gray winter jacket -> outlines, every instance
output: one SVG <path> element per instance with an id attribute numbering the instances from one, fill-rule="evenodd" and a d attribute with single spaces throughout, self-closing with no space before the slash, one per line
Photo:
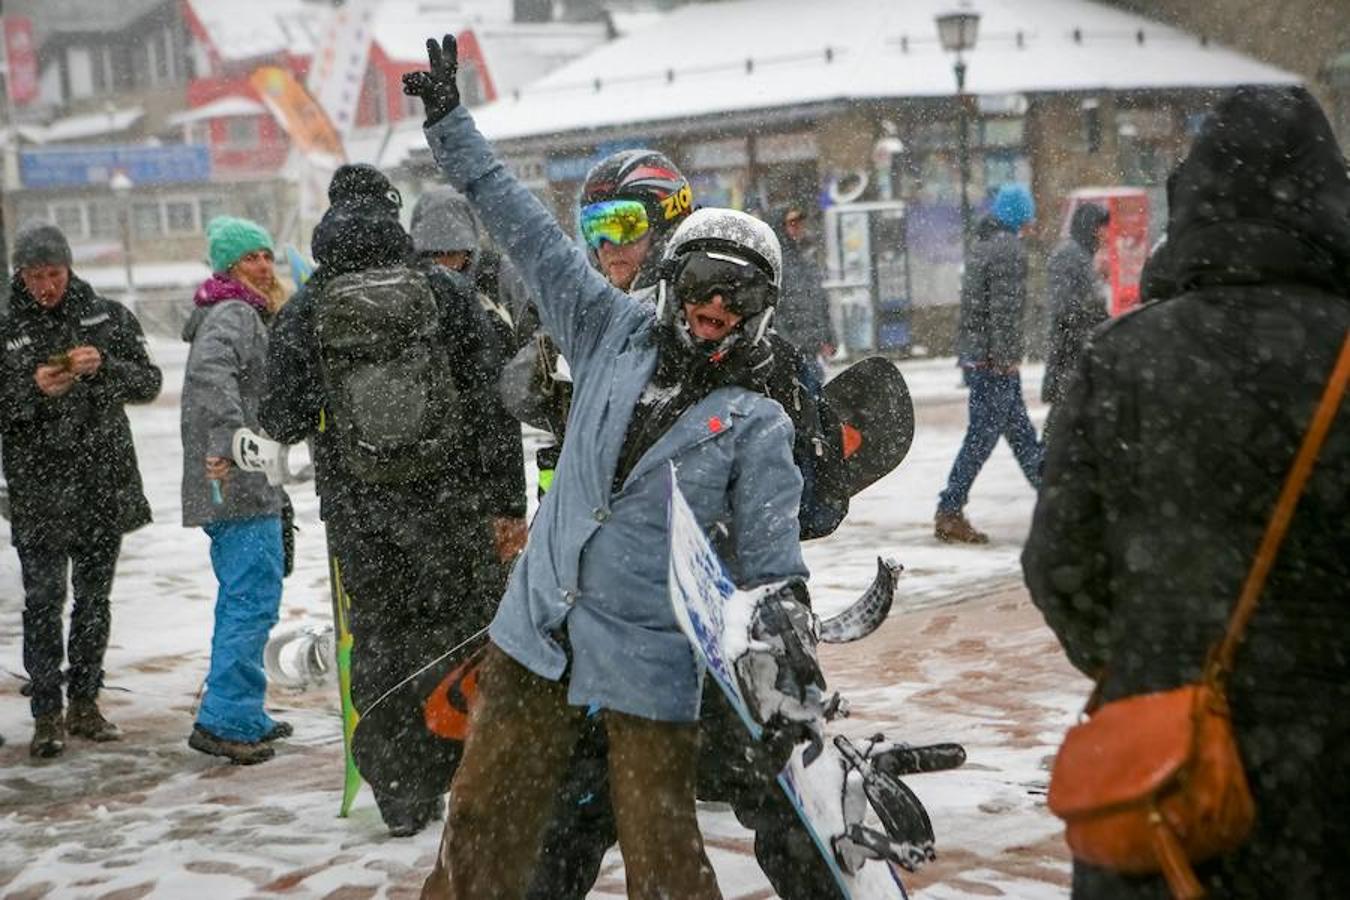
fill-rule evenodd
<path id="1" fill-rule="evenodd" d="M 256 413 L 263 390 L 269 333 L 259 312 L 241 300 L 224 300 L 212 306 L 195 308 L 184 328 L 183 339 L 191 343 L 181 398 L 181 433 L 183 449 L 182 507 L 184 527 L 196 527 L 221 520 L 280 515 L 283 499 L 282 488 L 270 486 L 262 474 L 245 472 L 235 467 L 223 485 L 223 504 L 215 505 L 204 469 L 205 456 L 232 457 L 231 439 L 238 427 L 260 430 Z"/>
<path id="2" fill-rule="evenodd" d="M 1027 261 L 1022 242 L 1015 234 L 987 218 L 981 225 L 964 273 L 961 298 L 958 351 L 963 364 L 1007 368 L 1020 366 L 1024 352 L 1023 316 L 1026 299 Z"/>
<path id="3" fill-rule="evenodd" d="M 797 511 L 802 481 L 792 458 L 792 426 L 779 404 L 741 387 L 718 387 L 686 411 L 637 463 L 616 493 L 611 486 L 632 411 L 658 362 L 653 307 L 609 285 L 533 196 L 495 158 L 462 106 L 426 130 L 428 142 L 447 179 L 467 195 L 490 234 L 510 256 L 537 302 L 542 322 L 570 363 L 575 391 L 556 482 L 545 496 L 490 632 L 493 642 L 540 677 L 557 680 L 568 674 L 570 704 L 598 706 L 657 720 L 689 722 L 698 718 L 700 679 L 689 645 L 673 616 L 667 580 L 669 558 L 667 516 L 669 463 L 702 528 L 724 536 L 734 579 L 742 587 L 807 574 L 798 539 Z M 557 637 L 565 632 L 572 647 L 571 669 Z"/>

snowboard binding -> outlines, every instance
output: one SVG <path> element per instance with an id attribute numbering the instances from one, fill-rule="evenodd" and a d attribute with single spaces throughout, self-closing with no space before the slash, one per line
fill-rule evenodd
<path id="1" fill-rule="evenodd" d="M 269 638 L 264 649 L 263 664 L 269 683 L 281 687 L 302 690 L 322 685 L 332 679 L 337 671 L 336 637 L 332 625 L 319 625 L 281 631 Z"/>
<path id="2" fill-rule="evenodd" d="M 876 766 L 872 758 L 844 735 L 832 738 L 845 770 L 843 806 L 845 813 L 845 831 L 831 840 L 837 863 L 846 872 L 857 873 L 868 860 L 877 859 L 913 872 L 926 863 L 936 859 L 935 839 L 930 818 L 918 797 L 899 779 Z M 881 822 L 883 832 L 868 826 L 863 821 L 869 808 Z"/>
<path id="3" fill-rule="evenodd" d="M 859 599 L 840 613 L 822 620 L 819 625 L 820 640 L 825 643 L 837 644 L 857 641 L 873 633 L 887 618 L 894 602 L 898 577 L 904 568 L 896 559 L 877 557 L 877 573 L 873 581 Z"/>

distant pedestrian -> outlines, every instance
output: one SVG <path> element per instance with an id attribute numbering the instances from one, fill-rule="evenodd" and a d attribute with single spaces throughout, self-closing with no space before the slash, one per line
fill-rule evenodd
<path id="1" fill-rule="evenodd" d="M 1096 270 L 1095 259 L 1110 217 L 1107 209 L 1091 203 L 1076 207 L 1070 222 L 1069 237 L 1052 252 L 1047 263 L 1048 306 L 1050 319 L 1049 348 L 1042 384 L 1042 401 L 1053 406 L 1042 437 L 1047 439 L 1055 416 L 1054 407 L 1063 398 L 1081 350 L 1094 328 L 1108 318 L 1104 281 Z"/>
<path id="2" fill-rule="evenodd" d="M 0 323 L 0 432 L 3 438 L 3 464 L 10 491 L 12 538 L 20 560 L 24 585 L 23 658 L 32 686 L 30 706 L 36 724 L 29 752 L 39 758 L 62 754 L 67 732 L 97 741 L 118 740 L 121 731 L 104 717 L 97 703 L 110 627 L 109 597 L 123 534 L 151 522 L 124 404 L 151 402 L 160 392 L 162 375 L 148 357 L 140 324 L 127 308 L 99 296 L 71 271 L 72 256 L 66 237 L 57 227 L 39 222 L 20 229 L 14 240 L 10 311 Z M 75 595 L 68 644 L 63 648 L 63 615 L 68 575 Z M 62 657 L 70 662 L 67 680 L 68 714 L 63 714 Z"/>
<path id="3" fill-rule="evenodd" d="M 1232 611 L 1288 472 L 1350 326 L 1350 179 L 1329 123 L 1311 95 L 1301 87 L 1247 88 L 1233 92 L 1215 107 L 1171 183 L 1165 264 L 1154 301 L 1098 330 L 1082 353 L 1048 449 L 1045 480 L 1021 562 L 1031 594 L 1075 667 L 1100 681 L 1103 702 L 1177 688 L 1198 678 Z M 1350 556 L 1350 400 L 1343 399 L 1292 518 L 1227 679 L 1227 701 L 1257 816 L 1246 845 L 1195 867 L 1206 896 L 1229 898 L 1344 898 L 1350 892 L 1350 618 L 1347 614 Z M 1163 876 L 1126 875 L 1075 861 L 1071 888 L 1077 900 L 1141 900 L 1170 896 Z"/>
<path id="4" fill-rule="evenodd" d="M 968 428 L 940 499 L 935 519 L 935 535 L 946 542 L 986 543 L 989 536 L 970 525 L 963 512 L 974 481 L 1001 436 L 1007 441 L 1032 487 L 1039 487 L 1042 450 L 1023 398 L 1019 370 L 1024 351 L 1023 319 L 1027 295 L 1027 257 L 1019 233 L 1034 219 L 1035 207 L 1030 191 L 1021 184 L 1006 184 L 998 190 L 989 216 L 983 221 L 964 270 L 957 349 L 969 382 Z"/>
<path id="5" fill-rule="evenodd" d="M 808 225 L 806 211 L 797 206 L 789 206 L 773 215 L 770 221 L 781 243 L 783 255 L 783 288 L 772 325 L 775 331 L 793 345 L 816 372 L 820 383 L 811 386 L 818 389 L 823 382 L 823 360 L 834 356 L 836 341 L 829 313 L 828 299 L 823 287 L 823 277 L 808 241 Z"/>
<path id="6" fill-rule="evenodd" d="M 188 744 L 194 749 L 245 765 L 265 761 L 275 754 L 270 742 L 291 734 L 291 725 L 272 719 L 264 709 L 266 681 L 262 663 L 268 632 L 277 623 L 284 570 L 282 532 L 283 488 L 269 484 L 264 474 L 237 470 L 232 461 L 232 439 L 237 428 L 259 431 L 258 409 L 264 386 L 269 324 L 286 297 L 273 265 L 273 241 L 265 229 L 252 221 L 221 216 L 207 224 L 207 239 L 213 275 L 198 288 L 182 337 L 191 344 L 181 397 L 181 429 L 183 449 L 182 503 L 184 527 L 202 527 L 210 539 L 210 558 L 218 583 L 207 685 Z"/>

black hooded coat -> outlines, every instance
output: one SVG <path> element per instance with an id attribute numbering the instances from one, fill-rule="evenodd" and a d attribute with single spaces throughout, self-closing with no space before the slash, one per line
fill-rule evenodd
<path id="1" fill-rule="evenodd" d="M 162 372 L 149 360 L 141 327 L 132 313 L 120 304 L 98 296 L 87 283 L 72 275 L 61 303 L 50 311 L 41 307 L 15 275 L 12 281 L 9 313 L 0 323 L 0 432 L 3 436 L 3 465 L 10 492 L 13 539 L 16 544 L 61 545 L 89 539 L 92 531 L 126 533 L 151 522 L 151 509 L 144 494 L 125 404 L 150 402 L 160 394 Z M 95 375 L 80 380 L 62 397 L 44 397 L 34 383 L 34 371 L 51 356 L 80 345 L 93 345 L 104 359 Z"/>
<path id="2" fill-rule="evenodd" d="M 1173 180 L 1166 271 L 1176 293 L 1119 318 L 1094 333 L 1068 389 L 1022 563 L 1031 595 L 1076 667 L 1102 680 L 1105 700 L 1174 688 L 1199 677 L 1208 650 L 1221 636 L 1285 478 L 1350 324 L 1350 181 L 1327 119 L 1302 88 L 1241 88 L 1219 103 Z M 1212 896 L 1230 898 L 1341 898 L 1350 890 L 1350 614 L 1350 403 L 1342 403 L 1236 658 L 1229 693 L 1238 740 L 1256 803 L 1258 820 L 1247 846 L 1198 869 Z M 1131 878 L 1077 864 L 1074 876 L 1075 898 L 1166 898 L 1160 877 Z"/>
<path id="3" fill-rule="evenodd" d="M 1048 353 L 1042 385 L 1042 401 L 1053 404 L 1062 399 L 1070 376 L 1076 367 L 1078 356 L 1092 330 L 1108 317 L 1103 295 L 1098 291 L 1101 280 L 1095 272 L 1094 257 L 1098 249 L 1097 231 L 1110 218 L 1105 209 L 1094 204 L 1085 204 L 1076 208 L 1070 222 L 1069 237 L 1053 251 L 1047 262 L 1048 307 L 1050 319 Z"/>

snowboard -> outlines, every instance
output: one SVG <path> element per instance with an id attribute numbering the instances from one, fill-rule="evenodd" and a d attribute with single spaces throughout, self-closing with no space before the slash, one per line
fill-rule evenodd
<path id="1" fill-rule="evenodd" d="M 330 578 L 334 625 L 336 633 L 336 654 L 344 752 L 344 787 L 338 815 L 342 819 L 348 815 L 361 785 L 361 776 L 355 764 L 352 748 L 353 738 L 358 722 L 358 717 L 351 697 L 351 664 L 354 641 L 349 625 L 350 596 L 344 591 L 340 562 L 329 546 Z"/>
<path id="2" fill-rule="evenodd" d="M 845 900 L 891 900 L 908 897 L 899 870 L 911 870 L 935 857 L 931 824 L 919 800 L 898 779 L 874 767 L 868 755 L 843 736 L 826 739 L 823 718 L 812 727 L 818 739 L 799 742 L 777 780 L 804 824 Z M 680 492 L 671 469 L 669 515 L 670 547 L 670 597 L 675 616 L 708 676 L 713 678 L 754 740 L 765 739 L 765 729 L 754 719 L 735 673 L 735 641 L 729 641 L 729 617 L 744 625 L 746 605 L 733 600 L 736 590 Z M 863 823 L 869 809 L 877 814 L 886 830 L 882 833 Z"/>
<path id="3" fill-rule="evenodd" d="M 914 434 L 914 413 L 912 400 L 903 376 L 893 363 L 882 357 L 868 357 L 849 367 L 824 385 L 822 393 L 842 422 L 844 465 L 851 495 L 856 494 L 896 468 L 908 453 Z"/>
<path id="4" fill-rule="evenodd" d="M 308 280 L 315 268 L 294 246 L 287 246 L 284 251 L 296 290 L 300 289 Z"/>
<path id="5" fill-rule="evenodd" d="M 445 794 L 462 753 L 468 729 L 469 706 L 476 689 L 477 670 L 489 642 L 486 628 L 403 680 L 360 712 L 351 741 L 353 761 L 362 778 L 376 790 L 406 798 L 429 799 Z M 399 735 L 396 750 L 391 750 L 390 735 Z M 408 724 L 421 722 L 421 728 Z"/>

